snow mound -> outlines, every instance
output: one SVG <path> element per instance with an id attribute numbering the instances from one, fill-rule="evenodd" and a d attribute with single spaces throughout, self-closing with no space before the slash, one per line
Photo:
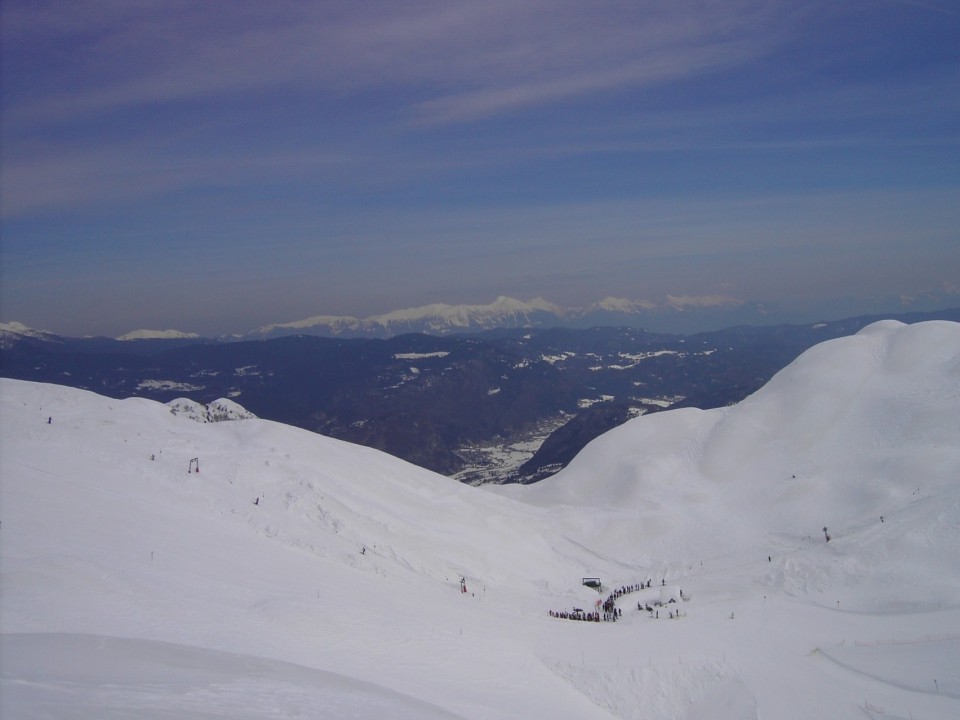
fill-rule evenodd
<path id="1" fill-rule="evenodd" d="M 258 417 L 234 401 L 224 398 L 217 399 L 207 405 L 185 398 L 179 398 L 166 403 L 172 414 L 182 416 L 201 423 L 219 422 L 224 421 L 256 419 Z"/>

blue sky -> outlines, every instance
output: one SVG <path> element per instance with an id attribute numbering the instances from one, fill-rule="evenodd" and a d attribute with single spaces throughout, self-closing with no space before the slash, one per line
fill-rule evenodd
<path id="1" fill-rule="evenodd" d="M 144 326 L 217 334 L 323 314 L 365 316 L 436 302 L 487 304 L 501 294 L 579 306 L 610 296 L 661 303 L 670 295 L 763 303 L 797 319 L 842 312 L 960 306 L 960 5 L 952 0 L 617 2 L 142 2 L 3 0 L 2 25 L 0 319 L 67 334 L 117 334 Z"/>

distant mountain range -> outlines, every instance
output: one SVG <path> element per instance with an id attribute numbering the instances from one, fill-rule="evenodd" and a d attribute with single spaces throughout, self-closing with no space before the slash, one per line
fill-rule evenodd
<path id="1" fill-rule="evenodd" d="M 139 343 L 160 340 L 180 340 L 209 343 L 272 339 L 297 335 L 337 338 L 385 339 L 404 334 L 417 333 L 438 336 L 477 333 L 496 329 L 627 327 L 674 334 L 689 334 L 743 325 L 798 324 L 783 309 L 722 295 L 682 296 L 668 295 L 660 302 L 609 297 L 586 306 L 564 307 L 540 297 L 524 300 L 502 296 L 488 304 L 436 304 L 397 310 L 364 318 L 345 316 L 319 315 L 295 321 L 269 324 L 239 334 L 206 336 L 174 329 L 157 330 L 137 329 L 112 339 Z M 909 298 L 877 299 L 865 304 L 861 301 L 850 304 L 850 316 L 890 317 L 891 313 L 877 311 L 881 307 L 902 306 L 905 313 L 934 311 L 950 303 L 950 293 Z M 0 329 L 40 337 L 53 334 L 14 323 L 0 323 Z"/>
<path id="2" fill-rule="evenodd" d="M 358 337 L 385 338 L 408 333 L 421 333 L 435 335 L 475 332 L 503 328 L 545 327 L 559 325 L 568 312 L 541 297 L 525 302 L 506 297 L 500 297 L 489 305 L 460 305 L 434 304 L 421 307 L 395 311 L 385 314 L 366 318 L 318 316 L 294 322 L 263 326 L 247 335 L 268 338 L 300 334 L 307 334 L 332 337 Z"/>
<path id="3" fill-rule="evenodd" d="M 167 331 L 159 337 L 139 332 L 137 339 L 67 338 L 11 323 L 0 325 L 0 376 L 79 387 L 115 398 L 141 396 L 167 403 L 182 398 L 205 405 L 226 397 L 259 417 L 289 423 L 321 434 L 380 449 L 422 466 L 470 482 L 534 482 L 559 470 L 592 438 L 636 415 L 685 406 L 712 408 L 735 403 L 756 390 L 803 351 L 824 340 L 852 334 L 881 317 L 867 316 L 810 325 L 743 326 L 689 335 L 655 333 L 631 327 L 553 328 L 499 326 L 507 317 L 517 324 L 531 322 L 550 307 L 546 301 L 518 305 L 504 298 L 499 312 L 435 312 L 431 327 L 467 328 L 486 321 L 496 328 L 484 332 L 437 335 L 411 332 L 384 339 L 326 338 L 303 334 L 269 339 L 271 329 L 256 340 L 205 339 Z M 937 318 L 960 321 L 960 309 L 892 316 L 906 323 Z M 396 321 L 381 328 L 414 327 Z"/>
<path id="4" fill-rule="evenodd" d="M 608 298 L 585 307 L 563 307 L 540 297 L 525 301 L 502 296 L 491 303 L 476 305 L 465 304 L 453 305 L 441 303 L 399 310 L 364 318 L 322 315 L 295 321 L 265 325 L 240 335 L 212 338 L 218 341 L 269 339 L 294 335 L 310 335 L 324 337 L 384 339 L 402 334 L 417 333 L 440 335 L 472 333 L 499 329 L 568 327 L 582 329 L 597 326 L 654 327 L 660 330 L 669 327 L 673 331 L 685 332 L 684 327 L 723 326 L 764 322 L 769 311 L 761 305 L 721 296 L 686 297 L 669 296 L 661 303 L 613 298 Z M 126 333 L 117 340 L 198 339 L 198 335 L 174 330 L 141 330 Z"/>

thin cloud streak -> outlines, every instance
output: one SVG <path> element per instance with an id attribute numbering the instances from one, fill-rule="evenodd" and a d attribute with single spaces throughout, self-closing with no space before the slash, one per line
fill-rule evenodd
<path id="1" fill-rule="evenodd" d="M 306 6 L 293 12 L 251 12 L 248 2 L 226 6 L 246 8 L 247 12 L 198 12 L 195 4 L 141 3 L 134 12 L 122 5 L 99 6 L 73 2 L 53 4 L 43 16 L 55 42 L 80 43 L 71 74 L 80 81 L 17 110 L 11 119 L 27 124 L 115 111 L 128 107 L 302 86 L 309 92 L 356 92 L 390 83 L 424 88 L 436 103 L 465 101 L 459 88 L 474 87 L 473 93 L 495 98 L 520 93 L 530 98 L 522 104 L 543 104 L 594 90 L 702 73 L 709 66 L 741 61 L 762 53 L 769 40 L 726 3 L 707 3 L 691 18 L 682 4 L 652 20 L 637 13 L 603 13 L 581 4 L 529 4 L 520 11 L 514 3 L 444 4 L 439 12 L 431 6 L 401 5 L 402 12 L 390 12 L 379 6 L 378 11 L 349 16 L 323 6 Z M 14 54 L 42 34 L 24 20 L 32 12 L 13 3 L 4 40 Z M 517 101 L 493 100 L 482 104 L 510 110 Z M 592 23 L 580 22 L 588 14 Z M 741 34 L 739 41 L 726 36 Z"/>
<path id="2" fill-rule="evenodd" d="M 565 100 L 628 87 L 650 86 L 715 71 L 724 64 L 735 64 L 752 58 L 750 51 L 725 47 L 694 48 L 670 58 L 655 57 L 635 61 L 622 66 L 589 72 L 580 72 L 504 86 L 492 87 L 466 93 L 454 94 L 426 101 L 415 109 L 414 115 L 426 124 L 469 122 L 533 106 L 541 107 Z"/>

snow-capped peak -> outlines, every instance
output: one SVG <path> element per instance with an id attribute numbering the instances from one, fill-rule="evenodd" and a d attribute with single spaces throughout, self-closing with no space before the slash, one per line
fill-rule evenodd
<path id="1" fill-rule="evenodd" d="M 318 315 L 301 320 L 260 326 L 253 334 L 258 335 L 268 335 L 277 330 L 306 330 L 320 326 L 325 327 L 350 329 L 358 326 L 362 321 L 357 318 L 349 316 Z"/>
<path id="2" fill-rule="evenodd" d="M 685 310 L 695 308 L 711 308 L 729 306 L 739 306 L 744 302 L 730 296 L 720 295 L 693 296 L 687 295 L 667 295 L 666 300 L 666 304 L 670 307 L 676 310 Z"/>
<path id="3" fill-rule="evenodd" d="M 523 301 L 501 295 L 492 303 L 484 305 L 471 305 L 467 304 L 453 305 L 441 303 L 399 310 L 370 318 L 369 320 L 386 326 L 400 322 L 432 321 L 436 325 L 440 326 L 444 324 L 454 327 L 468 327 L 474 324 L 487 327 L 504 318 L 525 319 L 535 313 L 542 312 L 562 317 L 564 311 L 558 306 L 539 297 L 528 301 Z"/>
<path id="4" fill-rule="evenodd" d="M 234 401 L 224 398 L 217 399 L 207 405 L 185 398 L 179 398 L 166 403 L 172 414 L 182 416 L 203 423 L 239 420 L 257 419 L 257 416 Z"/>
<path id="5" fill-rule="evenodd" d="M 480 305 L 438 303 L 397 310 L 361 319 L 349 316 L 318 315 L 302 320 L 263 326 L 252 334 L 260 337 L 306 331 L 324 330 L 333 335 L 387 336 L 407 332 L 425 332 L 435 334 L 442 334 L 453 331 L 480 330 L 502 327 L 524 327 L 537 324 L 538 318 L 551 317 L 555 319 L 563 317 L 565 312 L 561 307 L 539 297 L 527 301 L 501 296 L 490 304 Z"/>
<path id="6" fill-rule="evenodd" d="M 194 339 L 200 337 L 197 333 L 188 333 L 172 329 L 164 330 L 155 330 L 141 329 L 126 333 L 116 338 L 117 340 L 124 341 L 151 339 Z"/>
<path id="7" fill-rule="evenodd" d="M 13 334 L 41 339 L 50 339 L 56 336 L 55 334 L 45 331 L 33 329 L 19 322 L 12 321 L 5 323 L 0 323 L 0 332 Z"/>
<path id="8" fill-rule="evenodd" d="M 654 310 L 657 308 L 657 304 L 644 300 L 632 300 L 621 298 L 608 297 L 592 305 L 589 309 L 595 309 L 607 312 L 620 313 L 635 313 Z"/>

